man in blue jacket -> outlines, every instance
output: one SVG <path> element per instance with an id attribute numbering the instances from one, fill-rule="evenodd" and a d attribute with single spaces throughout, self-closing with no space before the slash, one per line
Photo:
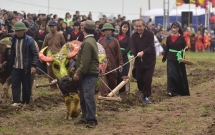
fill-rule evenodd
<path id="1" fill-rule="evenodd" d="M 33 38 L 25 34 L 26 30 L 25 24 L 21 22 L 18 22 L 14 24 L 13 29 L 15 32 L 15 34 L 12 39 L 11 53 L 9 57 L 9 67 L 11 71 L 12 83 L 12 88 L 13 102 L 12 106 L 18 106 L 22 104 L 27 104 L 30 102 L 31 90 L 31 73 L 35 73 L 38 61 L 38 55 L 34 42 Z M 22 85 L 22 101 L 20 100 L 21 88 L 21 83 Z"/>

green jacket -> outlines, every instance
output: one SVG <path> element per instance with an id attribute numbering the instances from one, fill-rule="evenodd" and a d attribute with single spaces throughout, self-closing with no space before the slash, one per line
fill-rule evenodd
<path id="1" fill-rule="evenodd" d="M 94 37 L 88 36 L 90 37 L 85 38 L 83 42 L 77 55 L 76 62 L 76 74 L 82 77 L 89 74 L 99 74 L 99 69 L 98 64 L 99 66 L 98 53 L 98 48 Z"/>
<path id="2" fill-rule="evenodd" d="M 72 18 L 67 18 L 69 19 L 64 19 L 64 22 L 66 22 L 68 28 L 70 25 L 71 20 L 72 22 Z"/>

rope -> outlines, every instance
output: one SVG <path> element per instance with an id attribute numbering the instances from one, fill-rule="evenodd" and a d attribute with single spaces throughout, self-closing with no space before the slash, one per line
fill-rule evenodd
<path id="1" fill-rule="evenodd" d="M 37 68 L 37 69 L 44 73 L 44 74 L 50 78 L 50 79 L 55 80 L 55 79 L 51 77 L 51 76 L 46 73 L 41 69 L 38 67 Z"/>
<path id="2" fill-rule="evenodd" d="M 126 65 L 137 58 L 139 56 L 135 56 L 135 57 L 131 59 L 127 62 L 121 66 L 118 67 L 104 74 L 99 75 L 101 76 L 104 76 L 115 71 L 120 68 Z M 141 58 L 141 60 L 142 60 L 142 59 Z"/>

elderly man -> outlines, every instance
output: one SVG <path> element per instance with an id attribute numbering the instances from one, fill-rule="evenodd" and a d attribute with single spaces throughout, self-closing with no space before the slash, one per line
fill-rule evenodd
<path id="1" fill-rule="evenodd" d="M 37 65 L 38 59 L 38 52 L 37 52 L 33 38 L 25 34 L 26 30 L 25 24 L 21 22 L 16 22 L 18 23 L 15 23 L 12 29 L 16 32 L 12 40 L 11 53 L 9 57 L 9 67 L 12 72 L 11 71 L 12 84 L 13 106 L 17 106 L 21 104 L 27 104 L 30 102 L 31 90 L 31 73 L 35 73 Z M 21 89 L 21 83 L 22 85 L 22 103 L 20 99 Z"/>
<path id="2" fill-rule="evenodd" d="M 104 46 L 104 48 L 107 56 L 108 62 L 108 66 L 107 64 L 106 72 L 112 71 L 118 67 L 123 65 L 123 60 L 120 48 L 120 46 L 119 42 L 116 38 L 112 37 L 112 35 L 115 29 L 113 27 L 110 23 L 105 23 L 103 26 L 102 31 L 103 31 L 105 35 L 106 36 L 102 38 L 97 42 Z M 105 76 L 105 82 L 109 88 L 104 85 L 103 84 L 104 88 L 102 89 L 101 90 L 101 95 L 103 96 L 107 96 L 109 93 L 111 88 L 112 91 L 117 85 L 117 71 L 114 71 L 106 75 Z M 119 70 L 121 72 L 122 70 L 122 66 Z"/>
<path id="3" fill-rule="evenodd" d="M 57 25 L 55 21 L 51 21 L 48 26 L 49 26 L 50 30 L 50 33 L 46 35 L 46 36 L 43 43 L 42 48 L 46 47 L 47 45 L 48 47 L 48 48 L 47 52 L 52 54 L 52 55 L 58 53 L 61 48 L 66 42 L 62 33 L 58 32 L 57 33 L 57 28 L 56 24 Z M 51 67 L 49 62 L 47 65 L 47 72 L 52 78 L 49 78 L 49 82 L 51 82 L 53 77 L 54 78 L 55 78 L 53 74 L 52 68 Z M 50 87 L 52 91 L 53 90 L 58 88 L 56 87 L 58 86 L 54 85 Z"/>
<path id="4" fill-rule="evenodd" d="M 135 22 L 136 32 L 132 35 L 131 44 L 131 51 L 132 55 L 131 58 L 134 58 L 134 56 L 138 56 L 135 61 L 136 72 L 136 76 L 138 88 L 142 93 L 140 97 L 141 99 L 147 103 L 151 103 L 151 102 L 148 98 L 151 94 L 151 90 L 152 78 L 155 66 L 156 60 L 156 56 L 154 44 L 154 37 L 153 33 L 145 29 L 145 22 L 142 20 L 140 19 Z"/>
<path id="5" fill-rule="evenodd" d="M 80 78 L 80 90 L 79 88 L 80 94 L 80 102 L 82 113 L 82 115 L 81 120 L 74 124 L 83 124 L 87 123 L 86 127 L 90 128 L 94 128 L 97 124 L 97 120 L 95 116 L 96 106 L 95 100 L 94 97 L 96 83 L 98 79 L 99 70 L 98 67 L 99 62 L 98 57 L 98 48 L 96 42 L 96 41 L 93 35 L 95 28 L 95 24 L 93 21 L 87 20 L 84 25 L 83 32 L 85 37 L 80 49 L 77 55 L 76 64 L 76 72 L 73 77 L 73 81 L 78 81 Z"/>

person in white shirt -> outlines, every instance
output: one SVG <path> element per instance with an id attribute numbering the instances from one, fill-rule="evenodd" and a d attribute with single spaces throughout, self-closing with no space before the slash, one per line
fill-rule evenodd
<path id="1" fill-rule="evenodd" d="M 162 51 L 163 53 L 163 47 L 162 49 L 161 44 L 158 40 L 156 36 L 154 36 L 154 45 L 155 43 L 156 56 L 159 56 Z"/>

